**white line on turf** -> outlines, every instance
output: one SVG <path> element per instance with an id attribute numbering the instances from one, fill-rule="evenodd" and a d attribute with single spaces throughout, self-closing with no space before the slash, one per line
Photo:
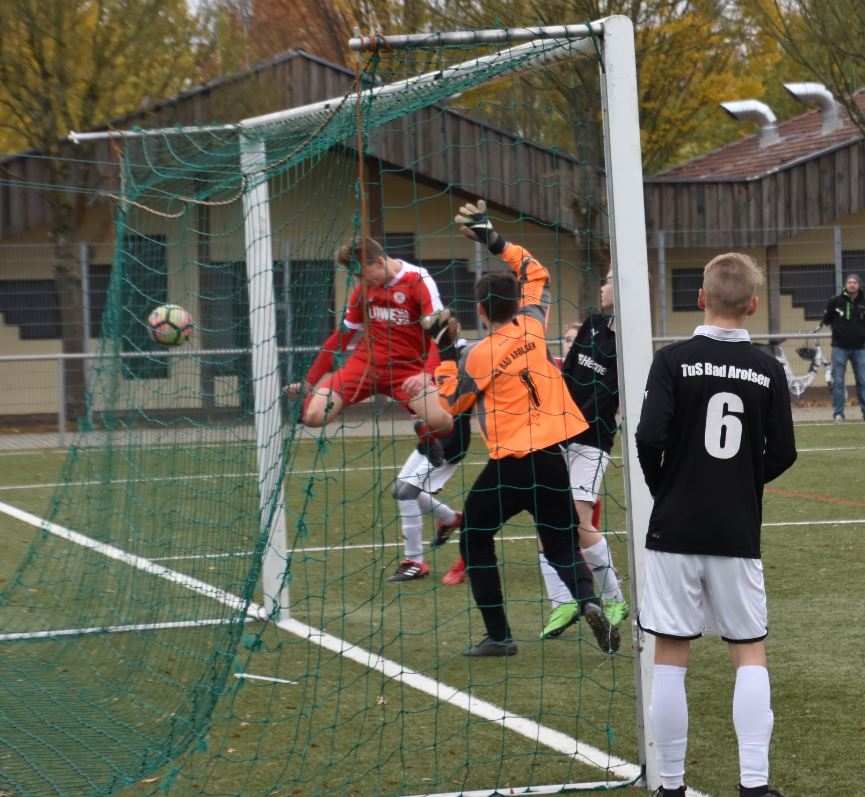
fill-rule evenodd
<path id="1" fill-rule="evenodd" d="M 240 679 L 273 683 L 277 683 L 291 685 L 298 685 L 297 681 L 290 680 L 282 678 L 254 674 L 242 672 L 236 672 L 233 677 Z"/>

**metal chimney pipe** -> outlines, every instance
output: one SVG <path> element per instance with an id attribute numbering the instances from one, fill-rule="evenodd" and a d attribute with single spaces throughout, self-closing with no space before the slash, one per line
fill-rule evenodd
<path id="1" fill-rule="evenodd" d="M 815 105 L 819 106 L 821 112 L 822 126 L 821 133 L 825 135 L 843 126 L 843 120 L 837 103 L 832 94 L 823 84 L 808 82 L 802 83 L 790 83 L 784 84 L 784 88 L 793 96 L 804 104 Z"/>
<path id="2" fill-rule="evenodd" d="M 778 143 L 780 139 L 777 128 L 777 118 L 769 106 L 757 100 L 749 99 L 748 100 L 721 102 L 721 106 L 729 115 L 738 120 L 752 121 L 760 124 L 760 147 L 764 148 Z"/>

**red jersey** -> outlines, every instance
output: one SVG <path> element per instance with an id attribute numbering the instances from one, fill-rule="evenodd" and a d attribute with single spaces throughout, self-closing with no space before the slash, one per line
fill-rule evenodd
<path id="1" fill-rule="evenodd" d="M 421 318 L 444 308 L 436 283 L 426 269 L 403 261 L 397 261 L 401 263 L 400 271 L 387 283 L 379 287 L 364 287 L 359 283 L 354 286 L 347 301 L 344 324 L 349 330 L 364 331 L 363 304 L 365 299 L 369 327 L 368 340 L 358 340 L 355 355 L 364 356 L 371 350 L 373 362 L 378 366 L 420 363 L 433 346 L 429 335 L 421 326 Z"/>
<path id="2" fill-rule="evenodd" d="M 378 287 L 366 287 L 357 282 L 349 294 L 344 319 L 340 329 L 334 332 L 322 346 L 306 377 L 310 384 L 315 385 L 332 368 L 334 352 L 345 351 L 352 338 L 359 337 L 349 360 L 355 364 L 362 363 L 359 373 L 376 378 L 386 372 L 404 379 L 402 368 L 409 366 L 408 376 L 420 370 L 432 371 L 438 363 L 438 351 L 429 334 L 421 325 L 421 317 L 440 311 L 443 307 L 436 283 L 426 269 L 398 260 L 401 265 L 399 272 L 387 283 Z M 364 331 L 364 301 L 368 320 L 368 335 L 357 336 Z"/>

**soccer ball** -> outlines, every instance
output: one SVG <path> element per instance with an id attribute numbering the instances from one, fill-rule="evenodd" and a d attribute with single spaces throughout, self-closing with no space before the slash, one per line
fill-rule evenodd
<path id="1" fill-rule="evenodd" d="M 154 341 L 164 346 L 179 346 L 184 344 L 192 334 L 193 326 L 193 321 L 189 312 L 179 305 L 167 304 L 155 308 L 149 315 L 147 321 L 150 335 Z"/>

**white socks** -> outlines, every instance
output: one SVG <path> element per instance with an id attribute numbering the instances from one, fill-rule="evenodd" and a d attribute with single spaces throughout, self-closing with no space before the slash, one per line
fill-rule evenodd
<path id="1" fill-rule="evenodd" d="M 771 693 L 768 672 L 764 666 L 748 665 L 737 668 L 733 700 L 733 721 L 739 745 L 740 783 L 745 789 L 768 785 L 769 767 L 769 748 L 774 719 L 770 704 Z M 687 668 L 658 664 L 654 668 L 649 717 L 655 737 L 659 774 L 665 789 L 675 789 L 684 784 L 684 765 L 687 746 L 688 714 L 685 680 Z"/>
<path id="2" fill-rule="evenodd" d="M 751 788 L 768 784 L 769 764 L 769 748 L 774 722 L 774 716 L 770 706 L 771 694 L 768 672 L 765 667 L 757 665 L 747 665 L 737 668 L 733 700 L 733 720 L 739 746 L 740 784 L 747 788 Z"/>
<path id="3" fill-rule="evenodd" d="M 540 569 L 548 596 L 554 609 L 565 603 L 574 601 L 575 599 L 568 588 L 561 579 L 556 571 L 546 558 L 544 552 L 539 552 Z"/>
<path id="4" fill-rule="evenodd" d="M 601 592 L 602 601 L 612 598 L 619 600 L 624 599 L 619 580 L 613 567 L 608 545 L 606 539 L 602 538 L 601 541 L 586 549 L 581 549 L 583 555 Z M 539 552 L 540 567 L 548 596 L 554 609 L 563 603 L 575 600 L 555 570 L 548 562 L 543 552 Z"/>
<path id="5" fill-rule="evenodd" d="M 456 520 L 457 515 L 455 511 L 432 495 L 427 492 L 421 492 L 416 499 L 420 514 L 432 516 L 434 520 L 447 525 L 452 525 Z"/>
<path id="6" fill-rule="evenodd" d="M 417 500 L 397 500 L 401 520 L 402 534 L 404 541 L 404 554 L 406 558 L 419 563 L 423 561 L 423 518 Z"/>
<path id="7" fill-rule="evenodd" d="M 584 557 L 591 570 L 596 583 L 600 587 L 602 600 L 614 598 L 619 601 L 624 599 L 619 580 L 614 568 L 607 540 L 602 537 L 600 541 L 588 548 L 581 548 Z"/>
<path id="8" fill-rule="evenodd" d="M 660 664 L 656 664 L 654 668 L 649 717 L 655 737 L 657 761 L 662 785 L 667 789 L 676 789 L 684 785 L 684 768 L 687 745 L 688 723 L 688 710 L 685 686 L 685 679 L 687 668 Z"/>

